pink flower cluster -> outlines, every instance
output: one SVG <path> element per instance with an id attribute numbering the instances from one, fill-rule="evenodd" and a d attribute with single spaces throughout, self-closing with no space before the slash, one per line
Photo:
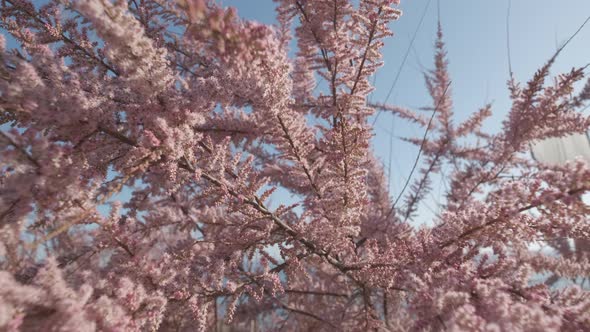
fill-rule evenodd
<path id="1" fill-rule="evenodd" d="M 277 27 L 241 20 L 235 11 L 206 0 L 50 0 L 41 5 L 29 0 L 5 0 L 0 3 L 0 286 L 0 330 L 111 331 L 208 331 L 231 325 L 232 330 L 395 331 L 581 331 L 590 327 L 590 295 L 586 279 L 590 273 L 590 208 L 580 197 L 590 190 L 590 165 L 579 160 L 559 167 L 534 163 L 524 154 L 532 141 L 589 130 L 590 120 L 581 111 L 590 100 L 590 81 L 578 92 L 575 84 L 585 79 L 584 68 L 576 68 L 547 83 L 554 56 L 524 85 L 509 81 L 513 105 L 499 132 L 485 133 L 481 126 L 493 109 L 487 104 L 462 123 L 454 123 L 451 82 L 440 25 L 435 46 L 434 69 L 424 75 L 431 98 L 432 118 L 398 106 L 368 103 L 372 77 L 381 65 L 381 46 L 392 33 L 388 24 L 401 16 L 397 0 L 277 0 Z M 423 127 L 427 135 L 407 140 L 417 145 L 424 160 L 403 195 L 392 200 L 381 165 L 370 148 L 372 114 L 384 110 Z M 431 187 L 432 177 L 444 170 L 450 178 L 442 210 L 428 226 L 410 227 Z M 290 194 L 295 203 L 271 204 L 278 191 Z M 298 47 L 293 59 L 287 53 L 293 37 Z M 16 48 L 7 47 L 7 38 L 18 43 Z"/>

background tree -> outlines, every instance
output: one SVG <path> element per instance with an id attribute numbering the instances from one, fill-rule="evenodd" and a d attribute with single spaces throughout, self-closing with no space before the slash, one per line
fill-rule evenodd
<path id="1" fill-rule="evenodd" d="M 150 0 L 115 1 L 101 0 L 50 1 L 39 7 L 26 0 L 4 0 L 0 7 L 0 26 L 6 34 L 0 46 L 0 107 L 4 131 L 0 132 L 0 328 L 16 330 L 210 330 L 223 318 L 233 329 L 336 330 L 581 330 L 590 325 L 590 299 L 579 278 L 590 274 L 588 255 L 549 255 L 529 250 L 530 242 L 589 237 L 588 207 L 579 197 L 590 188 L 590 167 L 581 161 L 564 166 L 536 165 L 524 155 L 531 141 L 589 130 L 590 120 L 580 112 L 590 97 L 590 82 L 577 94 L 573 84 L 584 79 L 584 68 L 575 68 L 547 83 L 549 70 L 558 52 L 524 85 L 509 81 L 513 106 L 499 133 L 485 133 L 479 128 L 492 109 L 487 105 L 462 124 L 453 123 L 451 89 L 441 28 L 437 38 L 434 70 L 425 75 L 432 101 L 430 118 L 392 105 L 372 105 L 366 99 L 372 89 L 369 79 L 381 65 L 380 48 L 391 33 L 387 24 L 401 16 L 394 0 L 360 1 L 358 7 L 345 0 L 278 0 L 278 27 L 240 20 L 234 11 L 203 0 L 178 1 Z M 372 132 L 369 117 L 382 108 L 423 126 L 425 135 L 414 140 L 426 160 L 405 194 L 391 201 L 381 167 L 369 148 Z M 409 223 L 430 187 L 429 177 L 444 166 L 453 170 L 444 208 L 431 227 L 412 228 Z M 268 201 L 277 187 L 292 193 L 299 203 L 271 208 Z M 572 282 L 558 288 L 533 278 L 547 273 Z M 293 28 L 298 50 L 295 59 L 286 56 Z M 132 196 L 122 203 L 110 198 L 123 189 Z M 20 42 L 18 49 L 7 49 L 6 37 Z"/>

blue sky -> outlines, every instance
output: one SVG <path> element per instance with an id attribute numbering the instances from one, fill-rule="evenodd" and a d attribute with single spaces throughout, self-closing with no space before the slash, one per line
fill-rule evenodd
<path id="1" fill-rule="evenodd" d="M 422 74 L 424 67 L 431 68 L 433 61 L 433 47 L 439 7 L 449 59 L 456 119 L 460 122 L 488 102 L 492 102 L 494 114 L 484 127 L 490 131 L 497 131 L 510 106 L 506 84 L 508 73 L 506 19 L 510 4 L 510 44 L 512 68 L 517 80 L 524 83 L 580 26 L 590 14 L 590 1 L 586 0 L 511 0 L 488 1 L 468 0 L 402 0 L 400 6 L 403 12 L 401 19 L 390 25 L 396 36 L 387 39 L 384 49 L 384 65 L 377 74 L 376 89 L 371 100 L 381 102 L 385 99 L 425 8 L 428 8 L 398 82 L 387 102 L 413 109 L 431 104 L 425 87 Z M 390 152 L 390 135 L 392 127 L 394 137 L 423 136 L 423 130 L 408 125 L 402 121 L 394 119 L 388 114 L 381 114 L 376 125 L 373 143 L 377 155 L 384 163 L 387 171 Z M 590 23 L 577 36 L 561 54 L 553 68 L 553 74 L 568 71 L 574 66 L 583 66 L 590 63 Z M 395 198 L 410 171 L 418 149 L 396 138 L 393 140 L 391 192 Z M 236 7 L 241 17 L 271 24 L 275 22 L 275 3 L 271 0 L 222 0 L 223 5 Z M 438 179 L 434 181 L 433 197 L 420 210 L 429 214 L 435 207 L 442 183 Z"/>

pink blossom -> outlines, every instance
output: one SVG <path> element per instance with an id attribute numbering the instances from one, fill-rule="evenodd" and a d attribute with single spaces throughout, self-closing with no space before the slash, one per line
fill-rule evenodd
<path id="1" fill-rule="evenodd" d="M 589 100 L 590 83 L 577 90 L 586 73 L 578 67 L 549 81 L 554 56 L 526 83 L 508 82 L 513 106 L 498 132 L 484 132 L 484 122 L 494 108 L 484 104 L 463 122 L 455 121 L 452 86 L 441 25 L 435 42 L 434 69 L 425 73 L 430 115 L 397 106 L 369 102 L 373 78 L 382 63 L 381 49 L 392 33 L 389 26 L 402 15 L 396 0 L 277 0 L 278 27 L 242 20 L 236 11 L 211 1 L 191 0 L 167 1 L 48 1 L 43 5 L 27 0 L 5 0 L 0 5 L 0 124 L 14 128 L 0 130 L 0 330 L 119 331 L 209 331 L 223 324 L 235 329 L 334 331 L 539 331 L 580 331 L 590 326 L 590 297 L 583 281 L 590 273 L 588 206 L 581 196 L 590 190 L 590 166 L 580 159 L 561 166 L 537 164 L 524 154 L 533 141 L 589 130 L 590 119 L 581 112 Z M 424 129 L 423 136 L 405 139 L 420 149 L 412 175 L 397 197 L 391 198 L 383 168 L 370 147 L 373 130 L 370 119 L 377 109 L 386 111 Z M 439 212 L 427 226 L 411 227 L 420 203 L 430 194 L 433 175 L 447 170 L 450 182 Z M 7 48 L 5 33 L 20 43 L 18 52 Z M 292 37 L 298 46 L 292 59 L 288 48 Z M 290 195 L 293 202 L 280 201 Z"/>

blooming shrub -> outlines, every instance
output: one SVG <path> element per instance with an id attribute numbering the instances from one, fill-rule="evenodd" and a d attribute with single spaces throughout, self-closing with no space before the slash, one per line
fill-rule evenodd
<path id="1" fill-rule="evenodd" d="M 532 141 L 589 130 L 590 119 L 580 111 L 590 98 L 590 82 L 578 94 L 573 85 L 584 79 L 584 68 L 576 68 L 548 82 L 552 58 L 525 84 L 509 81 L 512 107 L 499 133 L 485 133 L 480 126 L 493 110 L 488 104 L 462 123 L 454 123 L 451 87 L 441 29 L 437 38 L 434 70 L 425 75 L 431 97 L 431 118 L 396 106 L 367 103 L 371 77 L 381 65 L 381 46 L 391 32 L 387 25 L 401 16 L 396 0 L 361 0 L 359 6 L 345 0 L 278 0 L 278 27 L 240 20 L 235 11 L 204 0 L 51 0 L 40 6 L 28 0 L 4 0 L 0 5 L 0 123 L 0 330 L 94 331 L 214 330 L 221 319 L 234 330 L 403 331 L 581 331 L 590 327 L 590 295 L 579 279 L 590 275 L 588 258 L 589 208 L 579 197 L 590 189 L 590 168 L 582 160 L 559 167 L 534 163 L 524 154 Z M 424 126 L 426 134 L 413 140 L 425 161 L 404 196 L 391 200 L 381 165 L 370 149 L 371 117 L 379 109 Z M 430 190 L 431 178 L 444 167 L 453 170 L 443 209 L 430 226 L 410 227 L 418 206 Z M 299 204 L 270 207 L 268 201 L 277 187 L 294 195 Z M 531 242 L 553 244 L 559 254 L 530 250 Z M 295 59 L 287 56 L 292 37 L 298 45 Z M 131 194 L 123 203 L 111 199 L 121 191 Z M 18 42 L 18 49 L 9 49 L 6 38 Z M 558 288 L 555 280 L 571 280 Z"/>

